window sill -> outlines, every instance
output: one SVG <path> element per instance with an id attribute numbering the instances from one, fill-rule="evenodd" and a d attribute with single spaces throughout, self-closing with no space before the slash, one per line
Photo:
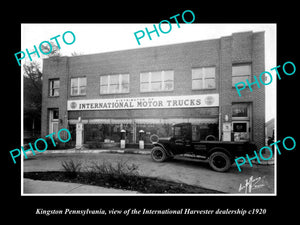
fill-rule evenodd
<path id="1" fill-rule="evenodd" d="M 213 90 L 218 90 L 215 88 L 204 88 L 202 89 L 192 89 L 192 91 L 200 91 Z"/>
<path id="2" fill-rule="evenodd" d="M 168 92 L 166 93 L 173 92 L 175 91 L 173 90 L 165 90 L 163 91 L 140 91 L 140 93 L 161 93 Z"/>
<path id="3" fill-rule="evenodd" d="M 130 92 L 123 92 L 121 93 L 101 93 L 99 94 L 100 96 L 105 95 L 119 95 L 126 94 L 130 94 Z"/>
<path id="4" fill-rule="evenodd" d="M 84 95 L 69 95 L 72 97 L 79 97 L 86 96 L 86 94 L 82 94 Z"/>

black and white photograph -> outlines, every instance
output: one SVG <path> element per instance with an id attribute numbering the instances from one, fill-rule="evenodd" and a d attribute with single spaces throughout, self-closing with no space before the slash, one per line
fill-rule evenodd
<path id="1" fill-rule="evenodd" d="M 27 195 L 203 195 L 276 195 L 276 150 L 271 146 L 275 139 L 276 93 L 276 71 L 271 69 L 276 67 L 276 24 L 193 24 L 187 16 L 188 23 L 177 24 L 167 21 L 157 24 L 22 24 L 22 49 L 26 49 L 25 54 L 20 53 L 23 81 L 23 145 L 27 155 L 22 162 L 22 194 Z M 31 48 L 31 43 L 36 43 L 36 49 Z M 124 34 L 120 40 L 118 33 Z M 286 65 L 287 70 L 294 67 Z M 194 13 L 186 11 L 185 15 Z"/>

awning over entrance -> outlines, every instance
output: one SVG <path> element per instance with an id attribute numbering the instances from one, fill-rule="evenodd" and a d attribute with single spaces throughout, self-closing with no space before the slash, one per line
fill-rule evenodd
<path id="1" fill-rule="evenodd" d="M 84 119 L 82 120 L 83 124 L 175 124 L 182 123 L 201 124 L 214 124 L 218 123 L 218 118 L 169 118 L 165 119 L 161 118 L 138 118 L 136 119 Z M 69 119 L 69 124 L 75 124 L 79 121 L 77 120 L 71 119 L 70 121 Z"/>

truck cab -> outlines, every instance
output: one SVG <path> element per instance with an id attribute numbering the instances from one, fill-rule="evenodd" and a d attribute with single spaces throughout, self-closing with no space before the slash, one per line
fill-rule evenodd
<path id="1" fill-rule="evenodd" d="M 196 138 L 192 139 L 192 125 L 189 123 L 181 123 L 173 126 L 172 137 L 166 138 L 159 138 L 158 142 L 153 143 L 153 147 L 151 152 L 151 156 L 154 161 L 159 162 L 163 162 L 170 158 L 174 157 L 176 155 L 180 155 L 187 156 L 195 158 L 199 158 L 207 161 L 212 169 L 219 172 L 225 172 L 230 168 L 234 161 L 235 157 L 243 156 L 247 154 L 251 155 L 256 148 L 255 144 L 248 142 L 243 142 L 219 141 L 206 139 L 205 141 L 201 141 Z"/>

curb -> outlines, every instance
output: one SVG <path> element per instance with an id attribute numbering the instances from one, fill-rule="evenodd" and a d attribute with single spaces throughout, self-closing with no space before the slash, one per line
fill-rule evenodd
<path id="1" fill-rule="evenodd" d="M 44 152 L 35 152 L 38 154 L 51 154 L 70 153 L 76 153 L 80 154 L 81 153 L 112 153 L 131 154 L 144 154 L 146 155 L 151 153 L 151 151 L 149 150 L 145 150 L 127 149 L 123 150 L 117 149 L 113 149 L 93 150 L 89 150 L 85 149 L 81 150 L 71 149 L 67 149 L 65 150 L 47 150 Z M 27 155 L 33 155 L 32 151 L 31 151 L 27 153 L 25 154 Z"/>

